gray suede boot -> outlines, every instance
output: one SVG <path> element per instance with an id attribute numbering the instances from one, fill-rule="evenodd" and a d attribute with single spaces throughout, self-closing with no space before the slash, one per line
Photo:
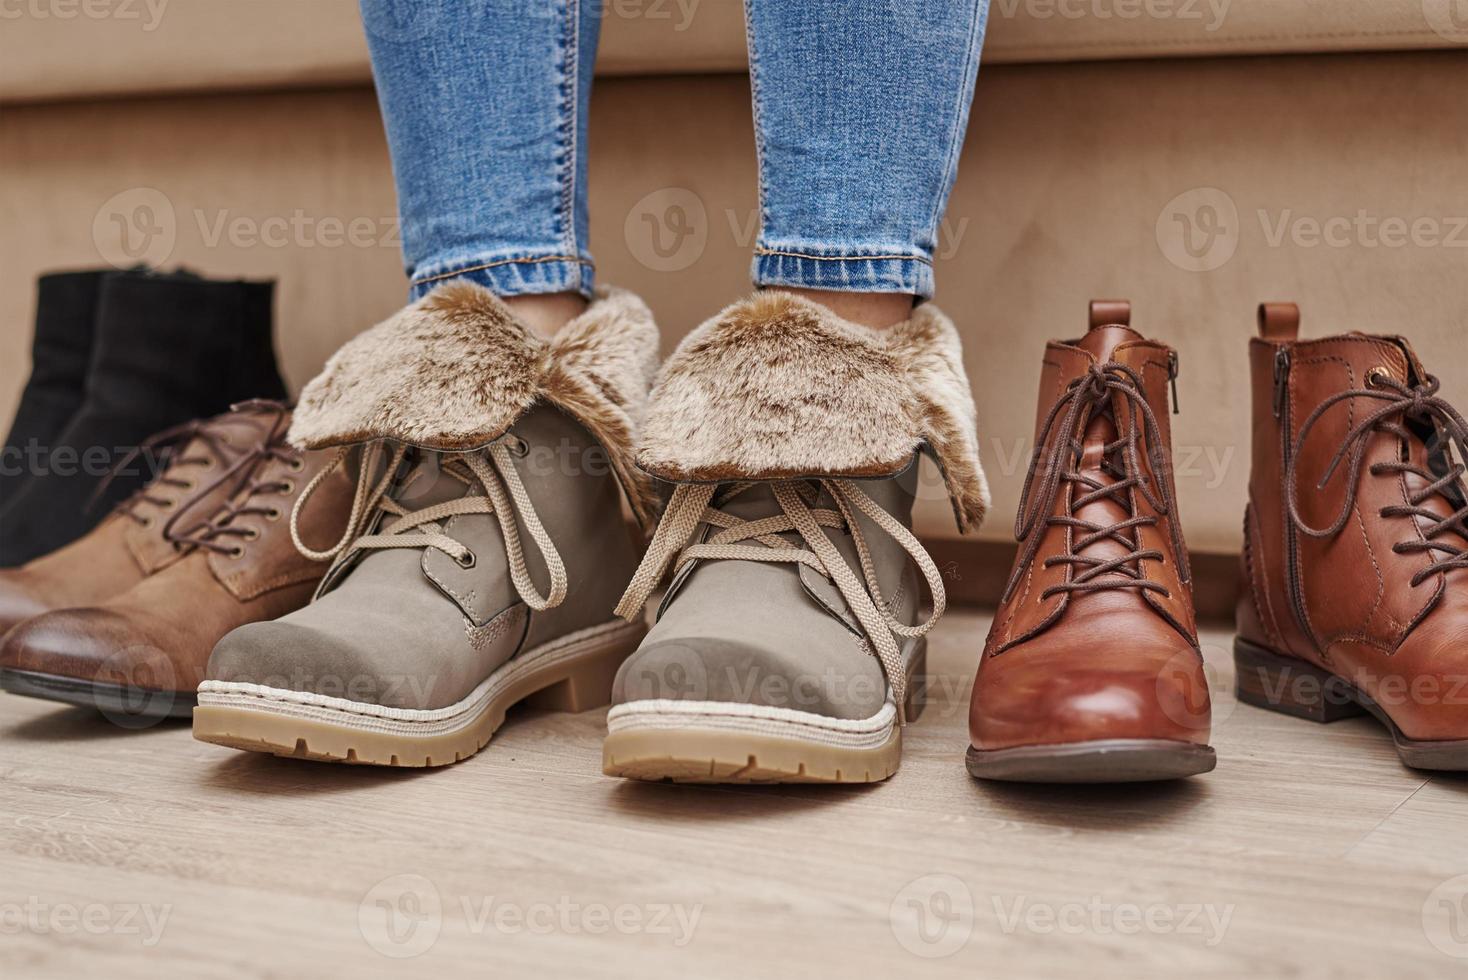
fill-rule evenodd
<path id="1" fill-rule="evenodd" d="M 910 531 L 920 451 L 927 450 L 938 463 L 961 530 L 980 522 L 989 497 L 978 457 L 975 414 L 955 329 L 933 306 L 922 306 L 903 324 L 882 333 L 842 320 L 823 307 L 783 292 L 768 292 L 727 309 L 691 334 L 668 361 L 653 392 L 637 462 L 647 471 L 676 485 L 651 547 L 617 611 L 634 620 L 669 568 L 674 573 L 649 636 L 616 675 L 603 758 L 605 773 L 633 778 L 725 782 L 771 781 L 868 782 L 890 777 L 900 761 L 901 726 L 919 710 L 928 632 L 945 609 L 940 572 Z M 921 607 L 924 584 L 932 600 L 925 616 Z"/>
<path id="2" fill-rule="evenodd" d="M 606 292 L 548 343 L 533 336 L 488 290 L 463 282 L 446 285 L 345 346 L 304 392 L 292 425 L 291 441 L 310 448 L 363 444 L 357 497 L 347 532 L 312 604 L 283 618 L 238 629 L 221 640 L 211 658 L 194 717 L 195 737 L 231 747 L 315 759 L 401 766 L 442 765 L 469 757 L 486 743 L 513 703 L 532 698 L 540 706 L 576 711 L 605 704 L 616 669 L 645 633 L 645 626 L 615 618 L 613 608 L 638 559 L 640 544 L 622 515 L 619 483 L 638 518 L 648 521 L 655 505 L 648 480 L 632 465 L 633 438 L 657 359 L 657 332 L 646 306 L 626 292 Z"/>

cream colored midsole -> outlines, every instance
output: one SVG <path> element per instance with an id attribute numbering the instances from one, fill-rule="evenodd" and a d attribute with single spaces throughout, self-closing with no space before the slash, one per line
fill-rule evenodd
<path id="1" fill-rule="evenodd" d="M 897 727 L 897 712 L 894 704 L 888 700 L 875 715 L 865 719 L 838 719 L 793 709 L 726 702 L 667 699 L 647 699 L 616 705 L 608 713 L 608 735 L 631 731 L 675 731 L 755 735 L 851 749 L 877 748 L 890 741 Z"/>
<path id="2" fill-rule="evenodd" d="M 516 656 L 490 674 L 469 695 L 454 704 L 434 709 L 405 709 L 249 683 L 214 681 L 203 681 L 198 690 L 198 705 L 243 708 L 281 716 L 310 719 L 366 731 L 415 736 L 446 735 L 469 727 L 505 690 L 527 676 L 584 656 L 587 643 L 641 630 L 640 624 L 629 624 L 619 620 L 569 634 Z"/>

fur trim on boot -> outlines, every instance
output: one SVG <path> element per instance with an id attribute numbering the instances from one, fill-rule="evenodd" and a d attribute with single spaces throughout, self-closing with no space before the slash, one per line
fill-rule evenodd
<path id="1" fill-rule="evenodd" d="M 579 421 L 605 450 L 639 520 L 649 525 L 657 509 L 651 481 L 633 465 L 633 447 L 658 359 L 658 332 L 648 307 L 628 291 L 601 288 L 590 307 L 547 342 L 528 330 L 495 295 L 480 285 L 460 279 L 446 284 L 344 345 L 302 392 L 289 435 L 297 448 L 315 449 L 386 439 L 436 451 L 459 452 L 482 448 L 500 436 L 538 401 L 554 405 Z"/>
<path id="2" fill-rule="evenodd" d="M 989 504 L 989 493 L 978 455 L 976 412 L 963 365 L 959 338 L 950 320 L 930 304 L 917 308 L 909 320 L 883 332 L 843 320 L 822 306 L 782 291 L 769 291 L 731 306 L 687 336 L 664 366 L 655 387 L 640 442 L 638 465 L 663 480 L 682 483 L 829 477 L 887 477 L 904 470 L 918 448 L 929 451 L 942 471 L 960 529 L 978 526 Z"/>

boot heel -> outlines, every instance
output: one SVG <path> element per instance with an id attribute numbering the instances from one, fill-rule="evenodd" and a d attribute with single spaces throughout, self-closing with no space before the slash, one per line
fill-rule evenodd
<path id="1" fill-rule="evenodd" d="M 919 719 L 927 704 L 930 679 L 927 670 L 927 647 L 926 638 L 920 638 L 918 642 L 919 646 L 913 660 L 909 676 L 907 695 L 904 704 L 905 719 L 910 723 Z"/>
<path id="2" fill-rule="evenodd" d="M 642 630 L 630 635 L 603 642 L 601 649 L 571 663 L 562 678 L 525 698 L 525 705 L 536 709 L 577 713 L 610 704 L 614 679 L 623 661 L 634 652 L 641 640 Z"/>
<path id="3" fill-rule="evenodd" d="M 1327 723 L 1367 713 L 1354 698 L 1353 688 L 1347 681 L 1296 658 L 1285 657 L 1237 638 L 1234 647 L 1236 671 L 1236 693 L 1240 701 L 1259 707 L 1321 723 Z"/>

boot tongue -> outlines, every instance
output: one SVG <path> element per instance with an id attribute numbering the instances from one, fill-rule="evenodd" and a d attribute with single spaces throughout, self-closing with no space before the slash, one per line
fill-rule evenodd
<path id="1" fill-rule="evenodd" d="M 1107 467 L 1105 446 L 1117 439 L 1118 433 L 1113 418 L 1098 407 L 1083 431 L 1081 459 L 1076 463 L 1078 472 L 1102 484 L 1116 483 L 1116 477 Z M 1112 361 L 1116 348 L 1124 343 L 1145 340 L 1142 335 L 1129 327 L 1117 324 L 1102 324 L 1094 327 L 1074 345 L 1092 355 L 1099 365 Z M 1073 517 L 1103 526 L 1123 521 L 1132 515 L 1112 497 L 1104 497 L 1073 511 Z M 1095 558 L 1107 559 L 1126 554 L 1128 549 L 1108 537 L 1076 552 Z M 1077 597 L 1083 599 L 1098 599 L 1105 602 L 1134 601 L 1134 597 L 1102 592 Z M 1072 487 L 1072 494 L 1077 497 L 1090 492 L 1089 486 L 1078 484 Z"/>
<path id="2" fill-rule="evenodd" d="M 1145 339 L 1140 333 L 1128 327 L 1116 324 L 1109 324 L 1094 327 L 1082 338 L 1072 345 L 1090 353 L 1100 365 L 1111 361 L 1116 348 L 1126 342 L 1140 341 Z"/>

